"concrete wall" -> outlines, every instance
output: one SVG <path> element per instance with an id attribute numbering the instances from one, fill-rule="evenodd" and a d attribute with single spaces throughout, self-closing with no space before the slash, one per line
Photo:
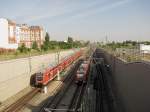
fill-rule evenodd
<path id="1" fill-rule="evenodd" d="M 14 59 L 16 60 L 4 61 L 0 62 L 0 102 L 2 102 L 13 95 L 17 93 L 23 89 L 29 86 L 30 84 L 30 77 L 32 74 L 45 68 L 48 66 L 56 64 L 56 53 L 53 53 L 44 55 L 39 56 L 35 56 L 30 58 Z M 63 58 L 73 53 L 72 49 L 67 51 L 64 51 L 60 53 L 60 58 Z"/>
<path id="2" fill-rule="evenodd" d="M 116 84 L 116 87 L 121 100 L 123 105 L 124 105 L 125 112 L 150 112 L 150 105 L 149 107 L 150 101 L 150 65 L 147 61 L 147 63 L 143 62 L 139 62 L 127 63 L 122 61 L 122 60 L 115 58 L 112 56 L 106 53 L 105 54 L 106 60 L 111 66 L 111 67 L 113 74 L 113 78 Z"/>

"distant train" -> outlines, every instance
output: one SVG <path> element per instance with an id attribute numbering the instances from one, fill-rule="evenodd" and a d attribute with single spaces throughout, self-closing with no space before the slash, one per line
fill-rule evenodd
<path id="1" fill-rule="evenodd" d="M 88 60 L 84 60 L 79 67 L 76 73 L 75 82 L 75 83 L 79 84 L 88 82 L 87 81 L 88 74 L 90 63 L 90 61 Z"/>
<path id="2" fill-rule="evenodd" d="M 84 50 L 82 50 L 75 52 L 75 53 L 70 56 L 69 56 L 62 61 L 57 65 L 56 66 L 51 68 L 47 68 L 47 69 L 43 71 L 45 72 L 40 72 L 35 74 L 35 86 L 41 86 L 39 87 L 46 85 L 57 76 L 58 72 L 61 72 L 66 68 L 72 63 L 76 60 L 82 55 L 83 51 Z"/>

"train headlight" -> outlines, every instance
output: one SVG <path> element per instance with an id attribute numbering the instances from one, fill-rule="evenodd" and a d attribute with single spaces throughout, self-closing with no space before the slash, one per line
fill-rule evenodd
<path id="1" fill-rule="evenodd" d="M 78 78 L 83 77 L 83 74 L 77 74 L 77 76 Z"/>

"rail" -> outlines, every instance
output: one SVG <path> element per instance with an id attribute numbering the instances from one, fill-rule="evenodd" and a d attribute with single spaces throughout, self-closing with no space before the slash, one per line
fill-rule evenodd
<path id="1" fill-rule="evenodd" d="M 2 111 L 4 112 L 16 112 L 20 110 L 26 103 L 26 102 L 30 101 L 32 97 L 33 97 L 38 93 L 40 89 L 36 88 L 35 88 L 33 89 L 32 89 L 29 93 L 22 97 L 21 98 L 11 105 L 9 107 L 5 108 L 6 109 Z"/>
<path id="2" fill-rule="evenodd" d="M 82 98 L 85 88 L 85 84 L 83 82 L 82 85 L 80 88 L 78 97 L 77 97 L 74 109 L 74 112 L 76 112 L 80 110 L 80 106 Z"/>
<path id="3" fill-rule="evenodd" d="M 2 112 L 17 112 L 23 108 L 26 104 L 28 102 L 41 90 L 38 88 L 33 88 L 30 92 L 23 96 L 15 102 L 4 109 Z M 70 75 L 68 76 L 61 81 L 63 82 L 67 82 L 65 81 L 70 80 Z M 60 87 L 58 87 L 53 91 L 55 92 L 51 94 L 55 94 L 56 90 Z M 57 97 L 57 95 L 54 96 Z"/>
<path id="4" fill-rule="evenodd" d="M 115 106 L 114 97 L 112 91 L 110 79 L 111 78 L 109 73 L 108 70 L 109 69 L 108 66 L 106 66 L 104 57 L 101 51 L 97 49 L 96 49 L 94 53 L 93 52 L 93 57 L 91 58 L 93 63 L 91 65 L 90 69 L 89 76 L 86 88 L 85 90 L 83 99 L 82 104 L 82 108 L 81 112 L 116 112 L 115 110 Z"/>
<path id="5" fill-rule="evenodd" d="M 101 60 L 98 64 L 97 62 L 95 66 L 97 72 L 96 76 L 94 80 L 95 82 L 96 98 L 96 110 L 94 111 L 99 112 L 115 112 L 114 105 L 113 97 L 109 79 L 108 77 L 108 73 L 106 69 L 107 69 L 105 65 L 105 61 L 104 58 L 102 62 Z M 98 50 L 97 49 L 96 56 L 96 57 L 100 57 L 102 55 L 100 51 Z"/>
<path id="6" fill-rule="evenodd" d="M 55 94 L 53 98 L 44 104 L 43 104 L 41 108 L 38 112 L 46 112 L 44 111 L 49 112 L 48 108 L 49 110 L 50 108 L 51 112 L 55 111 L 57 106 L 63 97 L 65 93 L 66 93 L 69 88 L 71 84 L 71 83 L 75 82 L 73 81 L 75 76 L 76 75 L 74 75 L 77 70 L 78 66 L 80 65 L 81 61 L 79 61 L 79 63 L 78 61 L 73 69 L 72 68 L 69 74 L 63 81 L 63 82 L 67 84 L 64 85 L 64 83 L 61 87 L 60 91 L 59 91 Z"/>

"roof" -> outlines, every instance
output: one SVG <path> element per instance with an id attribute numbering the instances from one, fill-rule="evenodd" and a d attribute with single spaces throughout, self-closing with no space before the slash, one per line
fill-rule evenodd
<path id="1" fill-rule="evenodd" d="M 12 24 L 15 25 L 17 23 L 15 21 L 8 19 L 7 18 L 8 24 Z"/>
<path id="2" fill-rule="evenodd" d="M 30 26 L 30 29 L 44 29 L 40 26 Z"/>

